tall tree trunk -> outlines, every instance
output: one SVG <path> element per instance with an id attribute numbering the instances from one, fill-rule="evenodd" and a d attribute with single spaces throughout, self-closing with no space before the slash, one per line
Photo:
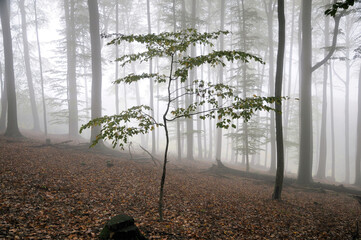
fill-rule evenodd
<path id="1" fill-rule="evenodd" d="M 303 0 L 302 3 L 301 15 L 302 23 L 301 30 L 302 34 L 301 47 L 301 57 L 300 61 L 301 67 L 300 72 L 300 151 L 299 158 L 298 181 L 300 183 L 306 184 L 312 182 L 313 143 L 312 126 L 312 91 L 311 93 L 312 85 L 312 68 L 311 64 L 312 58 L 312 39 L 311 14 L 312 0 Z"/>
<path id="2" fill-rule="evenodd" d="M 22 37 L 23 43 L 24 57 L 25 65 L 25 69 L 27 80 L 28 85 L 30 102 L 31 110 L 33 118 L 33 129 L 37 131 L 40 131 L 40 126 L 38 113 L 36 103 L 34 90 L 32 74 L 30 60 L 29 48 L 28 44 L 27 29 L 26 13 L 25 11 L 24 0 L 20 0 L 19 5 L 21 16 Z"/>
<path id="3" fill-rule="evenodd" d="M 193 117 L 191 117 L 186 120 L 187 124 L 187 128 L 186 126 L 187 132 L 187 158 L 188 160 L 192 160 L 194 159 L 193 152 L 193 138 L 194 134 Z M 191 27 L 194 28 L 196 27 L 196 0 L 192 0 L 191 24 Z M 192 84 L 195 79 L 196 71 L 195 69 L 191 69 L 189 74 L 188 85 Z M 193 96 L 191 95 L 186 98 L 186 105 L 188 106 L 193 103 Z M 196 48 L 192 44 L 191 49 L 191 57 L 195 57 L 196 55 Z"/>
<path id="4" fill-rule="evenodd" d="M 246 165 L 246 171 L 249 171 L 250 168 L 249 163 L 249 154 L 248 143 L 249 139 L 248 132 L 248 124 L 244 121 L 242 126 L 243 132 L 243 144 L 242 142 L 243 148 L 243 154 L 242 159 L 244 164 L 245 163 Z M 242 17 L 242 31 L 241 31 L 243 42 L 242 40 L 242 45 L 243 51 L 247 51 L 246 38 L 247 40 L 246 31 L 246 20 L 245 13 L 244 0 L 241 1 Z M 242 63 L 242 82 L 243 80 L 242 89 L 243 96 L 244 100 L 247 96 L 247 68 L 246 63 Z M 239 0 L 238 1 L 238 12 L 239 10 L 240 6 Z M 241 16 L 240 12 L 239 11 L 239 16 Z"/>
<path id="5" fill-rule="evenodd" d="M 44 80 L 43 75 L 42 60 L 40 44 L 39 38 L 38 27 L 37 8 L 37 0 L 34 0 L 34 4 L 35 22 L 35 26 L 37 42 L 38 55 L 39 61 L 40 76 L 41 86 L 42 101 L 43 113 L 44 131 L 45 136 L 46 138 L 48 134 L 47 125 L 47 117 L 46 106 L 44 90 Z"/>
<path id="6" fill-rule="evenodd" d="M 268 32 L 269 55 L 269 86 L 270 95 L 274 95 L 273 94 L 275 90 L 274 85 L 275 85 L 274 78 L 274 59 L 273 26 L 273 18 L 275 5 L 275 1 L 271 0 L 266 3 L 266 1 L 264 1 L 267 16 Z M 275 115 L 273 111 L 270 114 L 270 130 L 271 162 L 270 171 L 273 172 L 276 170 L 276 148 L 275 119 Z"/>
<path id="7" fill-rule="evenodd" d="M 284 154 L 283 141 L 282 116 L 281 112 L 282 108 L 281 102 L 275 104 L 276 114 L 276 126 L 277 148 L 277 167 L 275 185 L 273 195 L 273 199 L 281 199 L 281 197 L 284 173 Z M 278 10 L 279 32 L 279 38 L 277 58 L 276 80 L 275 83 L 275 97 L 281 97 L 282 93 L 282 86 L 283 68 L 285 45 L 285 23 L 284 4 L 284 0 L 278 0 Z"/>
<path id="8" fill-rule="evenodd" d="M 102 111 L 102 100 L 101 96 L 102 82 L 101 54 L 100 42 L 99 21 L 98 2 L 97 0 L 88 0 L 88 4 L 90 25 L 91 48 L 92 70 L 92 85 L 91 108 L 91 120 L 96 118 L 101 117 Z M 97 135 L 101 133 L 100 132 L 101 126 L 96 126 L 91 128 L 91 141 L 95 140 Z"/>
<path id="9" fill-rule="evenodd" d="M 331 114 L 331 143 L 332 161 L 332 172 L 331 176 L 334 181 L 335 179 L 335 140 L 335 136 L 334 117 L 334 109 L 333 86 L 333 82 L 332 75 L 331 62 L 329 68 L 330 86 L 330 96 L 331 110 L 330 108 Z"/>
<path id="10" fill-rule="evenodd" d="M 66 24 L 67 58 L 67 71 L 68 93 L 68 100 L 69 122 L 69 137 L 74 138 L 78 137 L 78 130 L 79 132 L 78 123 L 77 89 L 76 76 L 76 49 L 75 26 L 75 12 L 74 14 L 75 8 L 75 4 L 74 0 L 64 0 L 65 16 Z"/>
<path id="11" fill-rule="evenodd" d="M 345 181 L 346 183 L 350 183 L 350 159 L 349 140 L 349 108 L 349 95 L 350 89 L 349 91 L 350 85 L 350 67 L 351 69 L 350 62 L 350 19 L 349 15 L 346 16 L 345 26 L 345 30 L 346 52 L 346 58 L 345 62 L 346 68 L 345 91 Z"/>
<path id="12" fill-rule="evenodd" d="M 116 114 L 119 114 L 119 85 L 117 84 L 115 84 L 115 102 Z M 120 2 L 116 1 L 116 20 L 115 18 L 116 24 L 116 33 L 119 33 L 119 3 Z M 115 79 L 117 80 L 119 77 L 119 65 L 116 61 L 115 66 Z M 115 49 L 116 59 L 120 58 L 119 57 L 119 48 L 118 44 L 115 44 Z"/>
<path id="13" fill-rule="evenodd" d="M 209 118 L 209 146 L 207 159 L 212 161 L 213 155 L 213 129 L 212 118 Z M 208 80 L 208 82 L 211 82 L 211 70 L 209 65 L 208 68 L 207 74 Z"/>
<path id="14" fill-rule="evenodd" d="M 327 120 L 327 89 L 328 69 L 328 65 L 326 64 L 324 65 L 323 74 L 323 90 L 322 111 L 321 129 L 320 140 L 319 161 L 317 176 L 318 178 L 323 179 L 326 177 L 326 168 L 327 148 L 326 127 L 327 123 L 326 118 Z M 329 19 L 330 18 L 326 17 L 325 18 L 324 40 L 325 47 L 329 47 Z M 326 6 L 328 6 L 329 2 L 328 0 L 325 1 Z M 324 56 L 328 55 L 327 54 L 327 50 L 324 51 Z"/>
<path id="15" fill-rule="evenodd" d="M 295 1 L 292 1 L 292 20 L 291 31 L 290 44 L 290 48 L 288 76 L 288 89 L 287 96 L 291 96 L 291 90 L 292 80 L 291 82 L 292 76 L 293 54 L 293 46 L 295 22 Z M 284 138 L 287 142 L 288 138 L 288 129 L 289 117 L 290 105 L 290 101 L 288 101 L 284 104 L 286 104 L 286 108 L 284 114 Z M 285 171 L 287 171 L 288 157 L 288 149 L 286 145 L 285 152 L 286 167 Z"/>
<path id="16" fill-rule="evenodd" d="M 178 118 L 176 121 L 176 132 L 177 150 L 177 160 L 180 161 L 182 157 L 181 138 L 181 131 L 180 133 L 181 127 L 180 122 Z M 173 22 L 173 31 L 175 32 L 177 31 L 176 10 L 176 0 L 173 0 L 172 6 Z M 179 106 L 179 102 L 178 98 L 179 94 L 178 92 L 179 86 L 178 81 L 176 81 L 176 99 L 177 99 L 175 103 L 178 110 Z M 177 56 L 175 56 L 175 62 L 177 62 Z M 177 67 L 175 63 L 175 65 L 175 70 Z"/>
<path id="17" fill-rule="evenodd" d="M 84 93 L 85 93 L 84 96 L 85 107 L 86 117 L 88 119 L 90 119 L 90 110 L 88 92 L 88 78 L 87 80 L 88 70 L 87 66 L 88 62 L 87 59 L 84 58 L 82 64 L 83 62 L 83 71 Z M 81 51 L 84 56 L 87 54 L 86 51 L 85 40 L 83 35 L 82 40 L 82 44 Z"/>
<path id="18" fill-rule="evenodd" d="M 7 89 L 8 111 L 7 126 L 5 133 L 5 136 L 14 137 L 20 137 L 22 136 L 20 132 L 18 127 L 17 114 L 16 93 L 15 88 L 15 82 L 14 69 L 13 58 L 12 39 L 10 27 L 9 6 L 9 2 L 6 0 L 0 0 L 0 13 L 2 29 L 3 36 L 3 40 L 5 63 L 5 86 Z"/>
<path id="19" fill-rule="evenodd" d="M 213 155 L 213 147 L 214 149 L 213 140 L 213 127 L 212 120 L 210 117 L 208 122 L 209 128 L 208 130 L 209 134 L 209 141 L 208 146 L 209 146 L 208 150 L 208 154 L 207 156 L 208 160 L 212 161 Z M 209 32 L 212 16 L 211 12 L 212 6 L 211 1 L 208 1 L 207 12 L 208 10 L 207 23 L 207 28 Z M 212 81 L 211 74 L 211 68 L 208 64 L 207 69 L 207 82 L 211 82 Z M 209 52 L 209 49 L 208 50 Z"/>
<path id="20" fill-rule="evenodd" d="M 181 126 L 181 130 L 182 128 L 181 134 L 182 132 L 184 136 L 181 140 L 182 149 L 186 149 L 184 150 L 184 154 L 187 158 L 188 150 L 188 143 L 186 143 L 187 139 L 186 134 L 188 124 L 187 119 L 184 124 L 182 121 Z M 181 28 L 182 30 L 186 29 L 187 26 L 186 21 L 186 13 L 187 15 L 186 9 L 185 0 L 181 0 Z M 181 104 L 185 107 L 186 105 L 187 100 L 188 102 L 186 95 L 183 100 L 183 104 Z M 184 90 L 182 88 L 181 93 L 182 94 L 184 94 Z"/>
<path id="21" fill-rule="evenodd" d="M 221 160 L 222 146 L 222 138 L 223 136 L 222 132 L 222 128 L 217 128 L 216 135 L 216 157 L 217 161 L 220 160 Z M 225 0 L 221 0 L 221 5 L 220 24 L 220 30 L 224 30 L 225 7 Z M 223 66 L 220 66 L 219 69 L 219 83 L 222 84 L 223 84 L 224 71 Z M 224 50 L 224 37 L 222 33 L 220 36 L 220 46 L 219 50 L 222 51 Z M 220 105 L 220 107 L 223 103 L 221 96 L 218 100 Z"/>
<path id="22" fill-rule="evenodd" d="M 357 119 L 357 138 L 356 147 L 355 172 L 355 185 L 360 186 L 361 186 L 361 63 L 360 65 L 359 75 L 358 88 L 358 107 L 357 112 L 358 110 Z"/>
<path id="23" fill-rule="evenodd" d="M 1 108 L 0 127 L 0 133 L 2 133 L 4 132 L 6 128 L 7 106 L 7 95 L 6 78 L 4 82 L 3 74 L 2 65 L 0 62 L 0 80 L 2 84 L 1 87 Z"/>
<path id="24" fill-rule="evenodd" d="M 299 162 L 298 177 L 297 181 L 302 184 L 307 184 L 312 182 L 313 145 L 312 122 L 312 72 L 319 68 L 329 60 L 333 54 L 336 48 L 339 23 L 342 13 L 334 18 L 335 24 L 333 34 L 332 45 L 326 56 L 319 62 L 312 66 L 312 35 L 311 20 L 312 0 L 302 0 L 302 29 L 301 27 L 302 34 L 301 47 L 302 49 L 301 53 L 300 82 L 300 147 Z"/>
<path id="25" fill-rule="evenodd" d="M 150 89 L 150 106 L 151 110 L 150 114 L 153 119 L 154 117 L 154 92 L 153 79 L 151 78 L 149 79 Z M 150 8 L 150 2 L 151 1 L 147 0 L 147 14 L 148 30 L 148 34 L 152 33 L 151 32 L 151 20 L 150 15 L 151 17 Z M 152 142 L 152 154 L 155 154 L 156 150 L 156 144 L 155 135 L 155 131 L 153 131 L 151 132 Z M 152 74 L 153 72 L 153 62 L 151 58 L 149 61 L 149 73 Z"/>

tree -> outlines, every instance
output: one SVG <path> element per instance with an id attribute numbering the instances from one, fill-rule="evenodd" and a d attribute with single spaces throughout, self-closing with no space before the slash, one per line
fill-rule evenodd
<path id="1" fill-rule="evenodd" d="M 115 102 L 116 114 L 120 113 L 119 112 L 119 90 L 118 85 L 115 85 Z M 116 15 L 115 19 L 116 23 L 116 33 L 119 33 L 119 3 L 120 2 L 116 1 Z M 119 76 L 119 65 L 117 64 L 115 64 L 115 80 L 117 80 Z M 116 60 L 119 56 L 119 49 L 118 45 L 115 45 L 115 54 Z"/>
<path id="2" fill-rule="evenodd" d="M 291 94 L 292 77 L 293 61 L 293 53 L 294 43 L 293 45 L 294 40 L 295 24 L 295 2 L 297 1 L 292 1 L 292 10 L 291 29 L 291 33 L 289 45 L 290 46 L 289 55 L 288 77 L 288 84 L 286 96 L 290 96 Z M 289 150 L 287 142 L 288 142 L 289 136 L 288 132 L 289 132 L 290 105 L 290 101 L 288 101 L 284 104 L 286 105 L 284 111 L 283 115 L 284 117 L 284 125 L 283 123 L 284 129 L 285 149 L 285 157 L 286 161 L 285 165 L 285 171 L 287 171 L 287 165 L 289 161 L 288 156 Z"/>
<path id="3" fill-rule="evenodd" d="M 186 29 L 179 32 L 141 35 L 118 35 L 107 44 L 119 44 L 123 41 L 141 43 L 146 46 L 146 51 L 134 54 L 124 55 L 118 59 L 123 67 L 127 64 L 135 61 L 146 62 L 155 57 L 161 57 L 169 60 L 168 74 L 154 73 L 144 73 L 139 75 L 131 74 L 116 81 L 116 83 L 124 82 L 131 83 L 147 78 L 153 78 L 157 83 L 167 83 L 166 105 L 163 113 L 162 122 L 158 122 L 146 112 L 152 109 L 148 106 L 142 105 L 131 107 L 117 115 L 100 117 L 92 120 L 81 127 L 80 131 L 90 127 L 102 125 L 101 132 L 95 139 L 92 146 L 96 145 L 101 140 L 111 139 L 113 147 L 119 146 L 123 148 L 129 138 L 135 135 L 148 133 L 156 127 L 163 126 L 166 142 L 163 163 L 163 170 L 161 179 L 159 201 L 159 218 L 163 220 L 163 203 L 164 187 L 168 157 L 169 137 L 168 124 L 180 118 L 189 118 L 198 114 L 201 119 L 218 117 L 217 127 L 225 128 L 236 127 L 231 120 L 242 118 L 247 121 L 256 110 L 273 110 L 266 104 L 275 102 L 275 97 L 265 97 L 239 98 L 234 92 L 232 87 L 224 84 L 214 84 L 200 80 L 187 81 L 189 71 L 205 64 L 209 64 L 214 67 L 218 65 L 225 66 L 225 61 L 241 60 L 247 62 L 252 59 L 261 63 L 260 58 L 241 51 L 213 51 L 207 54 L 193 57 L 186 54 L 189 45 L 208 45 L 213 46 L 212 41 L 218 38 L 220 34 L 225 34 L 229 32 L 221 31 L 210 33 L 199 33 L 194 29 Z M 174 108 L 172 103 L 185 95 L 198 96 L 197 100 L 184 107 Z M 229 105 L 219 105 L 218 97 L 228 100 Z M 177 80 L 181 85 L 178 89 L 172 90 Z M 177 95 L 175 94 L 183 89 L 185 93 Z M 179 56 L 175 69 L 175 56 Z M 208 109 L 202 109 L 208 104 L 212 106 Z"/>
<path id="4" fill-rule="evenodd" d="M 356 160 L 355 158 L 356 163 L 355 174 L 356 178 L 355 181 L 355 185 L 360 186 L 361 186 L 361 65 L 360 68 L 359 72 L 358 91 L 358 107 L 357 112 L 358 110 L 357 117 L 357 131 L 356 150 Z"/>
<path id="5" fill-rule="evenodd" d="M 36 104 L 34 89 L 32 74 L 30 61 L 30 57 L 28 41 L 27 32 L 27 27 L 26 14 L 25 9 L 24 0 L 20 0 L 19 5 L 21 16 L 21 24 L 22 30 L 23 44 L 24 56 L 26 75 L 28 84 L 30 101 L 31 108 L 33 119 L 33 126 L 34 130 L 38 131 L 40 130 L 40 126 L 38 112 Z"/>
<path id="6" fill-rule="evenodd" d="M 65 19 L 66 25 L 66 39 L 67 61 L 67 67 L 68 97 L 69 123 L 69 137 L 78 137 L 78 105 L 77 92 L 76 69 L 76 42 L 75 19 L 75 0 L 64 0 Z"/>
<path id="7" fill-rule="evenodd" d="M 312 180 L 313 147 L 312 106 L 312 72 L 313 72 L 327 62 L 331 57 L 335 51 L 336 47 L 338 31 L 340 19 L 343 15 L 342 11 L 339 15 L 336 15 L 334 19 L 335 24 L 333 34 L 332 44 L 326 56 L 320 61 L 313 66 L 312 65 L 312 33 L 311 20 L 312 0 L 302 0 L 302 7 L 301 15 L 302 23 L 301 31 L 302 35 L 301 46 L 300 72 L 299 70 L 300 78 L 300 147 L 298 177 L 297 181 L 302 184 L 309 184 Z"/>
<path id="8" fill-rule="evenodd" d="M 150 114 L 154 119 L 154 95 L 153 97 L 154 93 L 153 81 L 150 77 L 149 81 L 150 87 L 149 92 L 150 90 L 150 105 L 149 103 L 151 110 Z M 151 21 L 150 4 L 150 0 L 147 0 L 147 16 L 148 30 L 148 34 L 151 34 Z M 156 150 L 155 130 L 154 132 L 153 130 L 151 134 L 152 142 L 152 154 L 155 154 Z M 149 64 L 149 73 L 152 74 L 153 68 L 153 63 L 152 59 L 150 59 Z"/>
<path id="9" fill-rule="evenodd" d="M 38 27 L 37 7 L 37 0 L 34 0 L 35 26 L 37 42 L 38 56 L 39 60 L 40 76 L 41 86 L 42 102 L 43 108 L 43 112 L 44 130 L 45 136 L 46 138 L 48 133 L 47 130 L 47 116 L 45 99 L 44 88 L 43 69 L 42 64 L 42 60 L 40 44 L 39 38 Z"/>
<path id="10" fill-rule="evenodd" d="M 91 106 L 91 119 L 95 119 L 101 117 L 101 113 L 102 101 L 101 97 L 102 81 L 101 56 L 100 38 L 99 27 L 99 23 L 98 0 L 88 0 L 88 4 L 90 25 L 91 46 L 92 66 L 92 83 Z M 91 141 L 95 141 L 99 133 L 101 128 L 99 124 L 98 126 L 91 127 Z"/>
<path id="11" fill-rule="evenodd" d="M 2 81 L 4 80 L 3 75 L 2 65 L 0 62 L 0 72 L 1 90 L 1 108 L 0 127 L 0 131 L 1 133 L 5 131 L 6 127 L 7 106 L 7 94 L 6 81 Z"/>
<path id="12" fill-rule="evenodd" d="M 277 165 L 275 185 L 273 195 L 273 199 L 281 199 L 282 187 L 283 183 L 284 167 L 284 157 L 283 136 L 282 121 L 282 117 L 281 110 L 282 112 L 282 107 L 281 103 L 276 103 L 275 107 L 276 111 L 276 130 L 277 152 Z M 275 97 L 281 97 L 282 93 L 283 68 L 285 45 L 285 23 L 284 4 L 284 0 L 278 0 L 278 10 L 279 32 L 279 37 L 277 59 L 276 77 L 275 84 Z"/>
<path id="13" fill-rule="evenodd" d="M 186 132 L 187 138 L 186 136 L 187 148 L 187 153 L 186 155 L 188 160 L 193 160 L 194 158 L 194 129 L 193 118 L 191 115 L 190 118 L 187 118 L 186 123 Z M 191 15 L 191 28 L 196 28 L 196 0 L 192 0 Z M 189 74 L 188 83 L 189 87 L 196 77 L 196 72 L 194 69 L 190 69 Z M 193 102 L 193 95 L 185 95 L 185 104 L 190 106 Z M 196 53 L 196 49 L 194 45 L 190 45 L 190 47 L 191 57 L 195 57 Z"/>
<path id="14" fill-rule="evenodd" d="M 14 70 L 13 57 L 12 40 L 10 27 L 9 8 L 9 4 L 8 0 L 0 0 L 0 14 L 3 33 L 3 39 L 5 62 L 5 85 L 7 89 L 8 111 L 7 127 L 6 130 L 5 135 L 11 137 L 20 137 L 22 136 L 18 128 L 17 113 L 16 95 L 15 88 L 15 81 Z"/>
<path id="15" fill-rule="evenodd" d="M 270 95 L 274 94 L 275 89 L 274 76 L 274 50 L 273 23 L 273 18 L 275 7 L 275 5 L 276 1 L 272 0 L 267 2 L 264 0 L 264 3 L 267 16 L 268 32 L 269 54 L 269 86 Z M 273 112 L 271 112 L 270 121 L 270 134 L 271 156 L 271 161 L 270 172 L 274 172 L 276 168 L 276 149 L 275 142 L 276 144 L 275 121 L 275 116 Z"/>
<path id="16" fill-rule="evenodd" d="M 222 132 L 222 128 L 218 128 L 216 134 L 216 157 L 217 161 L 220 160 L 221 160 L 222 146 L 222 139 L 223 137 Z M 221 5 L 220 24 L 220 30 L 224 31 L 225 10 L 225 0 L 221 0 Z M 223 73 L 224 71 L 223 66 L 220 66 L 219 71 L 219 83 L 222 84 L 223 84 Z M 220 51 L 223 51 L 224 49 L 224 37 L 222 34 L 220 37 Z M 220 97 L 218 101 L 222 104 L 222 98 Z"/>
<path id="17" fill-rule="evenodd" d="M 326 174 L 326 167 L 327 147 L 326 128 L 327 106 L 327 89 L 328 69 L 328 65 L 324 64 L 323 75 L 323 87 L 322 108 L 322 114 L 321 127 L 320 140 L 319 161 L 317 173 L 317 177 L 321 179 L 325 178 Z M 325 19 L 324 40 L 325 46 L 326 48 L 329 44 L 329 18 L 326 17 Z M 325 48 L 324 52 L 324 56 L 328 55 L 327 54 L 327 49 Z M 330 1 L 326 0 L 326 4 Z"/>

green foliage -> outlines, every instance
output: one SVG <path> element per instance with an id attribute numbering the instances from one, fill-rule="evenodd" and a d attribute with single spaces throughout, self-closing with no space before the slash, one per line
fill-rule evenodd
<path id="1" fill-rule="evenodd" d="M 339 9 L 347 10 L 349 7 L 354 5 L 355 1 L 356 0 L 346 0 L 343 2 L 337 2 L 333 4 L 331 8 L 330 8 L 325 11 L 325 15 L 329 15 L 333 17 L 335 17 Z"/>
<path id="2" fill-rule="evenodd" d="M 130 108 L 117 115 L 101 117 L 93 120 L 82 126 L 80 131 L 93 126 L 102 125 L 101 133 L 97 137 L 92 146 L 102 139 L 112 140 L 113 147 L 119 146 L 123 149 L 129 138 L 139 134 L 145 134 L 159 126 L 165 126 L 166 122 L 181 118 L 188 118 L 197 114 L 201 119 L 212 118 L 218 118 L 217 127 L 223 128 L 236 127 L 231 120 L 243 118 L 247 122 L 255 111 L 262 110 L 269 111 L 274 109 L 268 105 L 281 100 L 273 97 L 265 97 L 255 96 L 243 99 L 238 96 L 238 92 L 226 84 L 215 84 L 199 80 L 186 83 L 189 70 L 196 68 L 204 64 L 208 64 L 212 67 L 225 66 L 227 61 L 237 61 L 248 62 L 252 60 L 263 63 L 259 57 L 240 51 L 211 51 L 207 54 L 193 57 L 187 55 L 187 50 L 193 45 L 214 46 L 214 41 L 222 34 L 227 35 L 229 31 L 221 31 L 209 33 L 200 33 L 193 29 L 187 29 L 177 32 L 164 32 L 159 34 L 131 35 L 114 34 L 110 35 L 103 35 L 103 37 L 114 37 L 107 45 L 120 44 L 124 41 L 131 43 L 136 42 L 144 45 L 146 51 L 122 56 L 116 60 L 123 66 L 135 61 L 142 63 L 156 57 L 161 57 L 169 59 L 169 75 L 143 73 L 139 75 L 131 74 L 114 82 L 117 83 L 131 83 L 146 78 L 150 78 L 159 83 L 167 83 L 168 88 L 167 100 L 168 106 L 163 118 L 162 124 L 156 122 L 146 111 L 153 110 L 143 105 Z M 196 96 L 196 101 L 183 108 L 175 108 L 173 102 L 190 95 Z M 180 81 L 181 87 L 172 91 L 174 81 Z M 211 107 L 205 109 L 203 105 Z"/>
<path id="3" fill-rule="evenodd" d="M 93 126 L 97 126 L 102 125 L 101 132 L 91 146 L 95 146 L 100 140 L 105 140 L 107 139 L 112 140 L 112 144 L 115 149 L 118 143 L 121 148 L 124 149 L 124 144 L 128 143 L 128 138 L 140 134 L 144 134 L 154 129 L 154 126 L 158 126 L 162 124 L 156 123 L 154 119 L 148 114 L 144 111 L 151 109 L 147 106 L 141 105 L 139 106 L 132 107 L 122 112 L 117 115 L 110 116 L 106 116 L 99 118 L 94 119 L 90 121 L 84 125 L 80 128 L 80 133 L 84 130 Z M 134 121 L 138 123 L 137 126 L 126 126 L 130 123 L 134 123 Z"/>

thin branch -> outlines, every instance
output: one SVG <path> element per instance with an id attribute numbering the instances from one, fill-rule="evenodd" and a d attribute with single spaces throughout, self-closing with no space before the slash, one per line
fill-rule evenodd
<path id="1" fill-rule="evenodd" d="M 162 124 L 157 122 L 156 119 L 155 119 L 150 115 L 142 111 L 141 113 L 146 116 L 150 118 L 153 122 L 154 124 L 158 125 L 162 125 Z M 153 109 L 152 110 L 153 112 Z"/>
<path id="2" fill-rule="evenodd" d="M 152 154 L 143 147 L 140 145 L 139 145 L 141 149 L 147 153 L 151 158 L 155 166 L 158 166 L 158 164 L 161 165 L 160 160 L 152 155 Z"/>
<path id="3" fill-rule="evenodd" d="M 332 65 L 334 66 L 332 66 L 334 74 L 338 77 L 340 81 L 344 83 L 344 85 L 346 85 L 346 81 L 342 79 L 342 78 L 337 72 L 335 69 L 334 64 Z"/>
<path id="4" fill-rule="evenodd" d="M 176 117 L 169 119 L 166 120 L 170 122 L 183 117 L 198 115 L 206 113 L 213 111 L 216 111 L 224 108 L 226 107 L 223 107 L 219 108 L 215 108 L 202 111 L 190 113 L 186 115 L 185 114 L 176 116 Z"/>
<path id="5" fill-rule="evenodd" d="M 196 93 L 191 92 L 187 92 L 185 93 L 184 93 L 180 95 L 179 95 L 176 97 L 170 100 L 170 102 L 172 102 L 182 97 L 188 95 L 192 95 Z"/>

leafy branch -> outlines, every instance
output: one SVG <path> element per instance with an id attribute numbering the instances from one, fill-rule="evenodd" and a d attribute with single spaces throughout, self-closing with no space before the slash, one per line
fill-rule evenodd
<path id="1" fill-rule="evenodd" d="M 158 34 L 134 35 L 110 34 L 102 37 L 114 37 L 107 45 L 120 44 L 123 40 L 130 43 L 137 42 L 144 46 L 146 50 L 139 53 L 125 55 L 115 60 L 123 66 L 136 61 L 140 63 L 146 62 L 155 57 L 167 58 L 169 62 L 169 76 L 157 73 L 143 73 L 139 75 L 131 74 L 115 81 L 115 83 L 131 83 L 148 78 L 154 81 L 167 84 L 166 107 L 162 117 L 163 122 L 159 123 L 145 112 L 152 110 L 149 106 L 142 105 L 133 107 L 126 110 L 117 115 L 100 117 L 91 121 L 81 127 L 81 131 L 92 126 L 102 125 L 101 131 L 92 145 L 96 145 L 100 139 L 112 141 L 113 148 L 118 145 L 123 149 L 129 138 L 139 134 L 145 134 L 160 126 L 164 128 L 166 141 L 163 165 L 163 170 L 160 187 L 159 206 L 160 221 L 163 219 L 163 191 L 165 182 L 167 158 L 170 140 L 169 138 L 168 123 L 180 118 L 188 118 L 197 115 L 202 119 L 211 118 L 218 118 L 217 127 L 223 128 L 236 127 L 231 121 L 242 118 L 247 122 L 255 112 L 260 110 L 269 111 L 274 110 L 270 105 L 275 102 L 280 102 L 282 98 L 255 96 L 241 99 L 234 87 L 224 84 L 215 84 L 201 80 L 188 81 L 188 71 L 208 63 L 212 67 L 225 66 L 227 62 L 238 61 L 247 62 L 251 60 L 263 64 L 262 59 L 254 55 L 238 50 L 211 51 L 207 54 L 194 57 L 187 55 L 187 50 L 190 46 L 201 45 L 212 47 L 219 36 L 229 34 L 228 30 L 209 33 L 200 33 L 193 29 L 186 29 L 178 32 L 165 32 Z M 171 103 L 186 95 L 196 95 L 196 101 L 189 103 L 184 108 L 180 107 L 176 108 L 172 107 Z M 172 91 L 173 85 L 177 80 L 180 85 L 176 84 L 176 89 Z M 199 109 L 206 104 L 210 105 L 207 109 Z M 185 93 L 178 94 L 181 88 Z"/>

